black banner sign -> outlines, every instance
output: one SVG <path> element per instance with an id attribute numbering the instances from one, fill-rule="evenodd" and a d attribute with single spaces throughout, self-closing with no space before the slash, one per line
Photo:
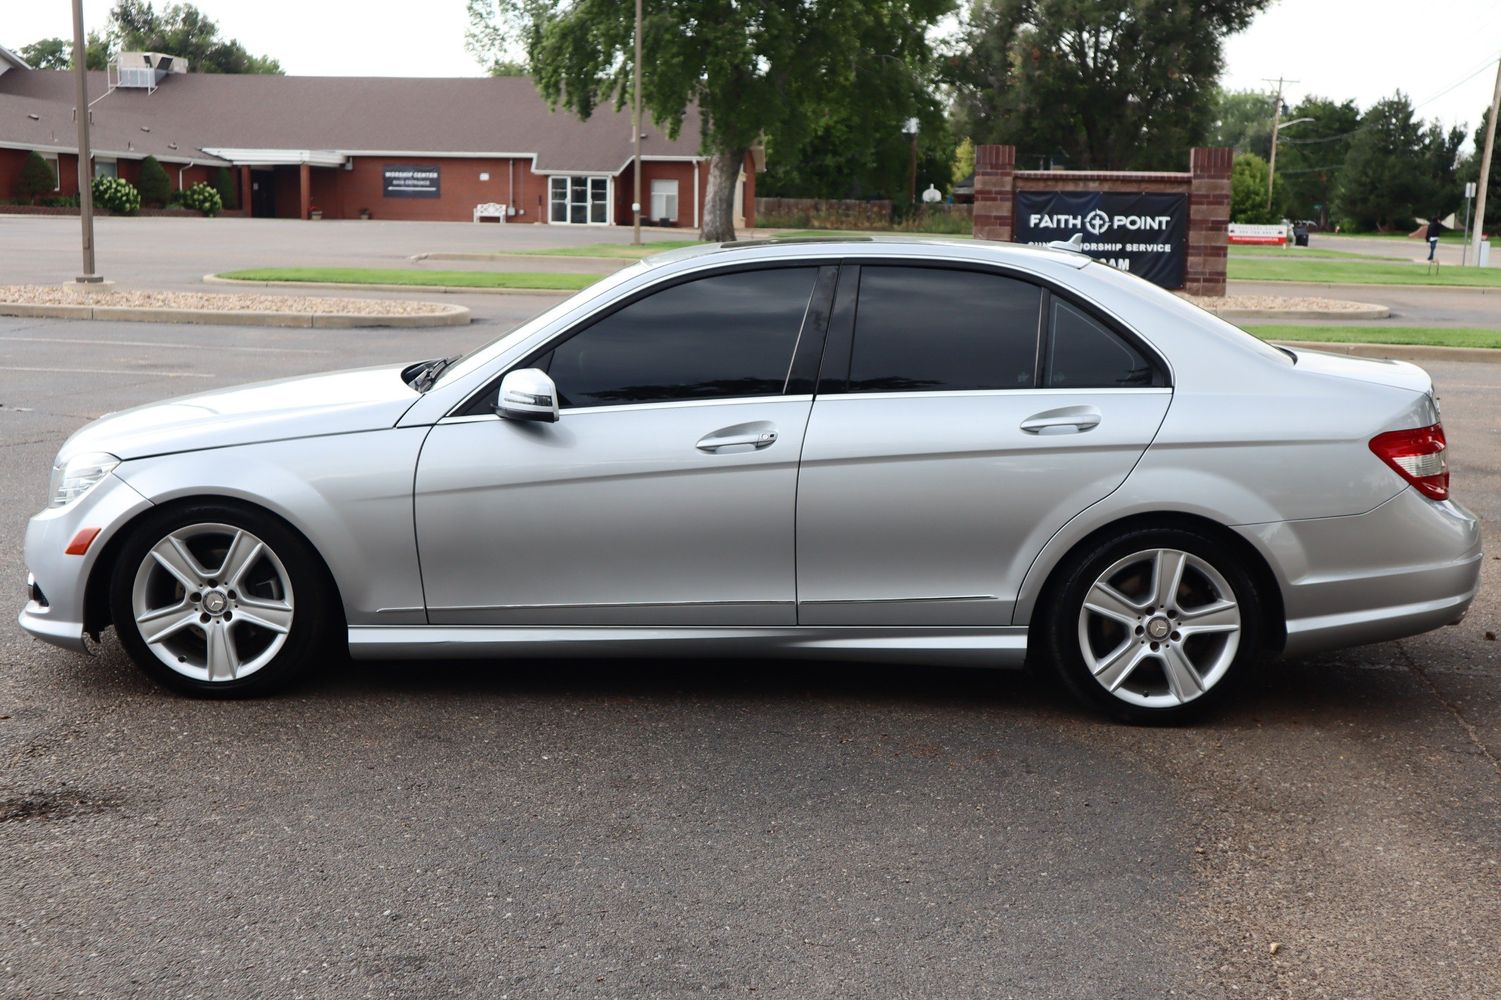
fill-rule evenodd
<path id="1" fill-rule="evenodd" d="M 1179 194 L 1092 192 L 1043 192 L 1025 191 L 1015 194 L 1013 241 L 1038 245 L 1083 234 L 1083 252 L 1169 289 L 1184 287 L 1187 249 L 1187 195 Z"/>
<path id="2" fill-rule="evenodd" d="M 383 193 L 385 197 L 407 197 L 436 198 L 440 196 L 439 177 L 439 167 L 435 165 L 412 165 L 390 164 L 383 167 Z"/>

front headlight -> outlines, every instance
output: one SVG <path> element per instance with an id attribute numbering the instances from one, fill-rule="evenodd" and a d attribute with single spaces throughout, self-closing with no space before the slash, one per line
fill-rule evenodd
<path id="1" fill-rule="evenodd" d="M 85 495 L 120 464 L 120 460 L 114 456 L 106 453 L 85 453 L 72 456 L 64 462 L 53 465 L 49 489 L 49 508 L 61 507 Z"/>

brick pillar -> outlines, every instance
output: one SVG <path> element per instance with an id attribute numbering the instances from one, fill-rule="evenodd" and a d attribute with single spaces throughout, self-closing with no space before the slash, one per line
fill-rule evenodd
<path id="1" fill-rule="evenodd" d="M 1227 230 L 1230 204 L 1232 149 L 1220 147 L 1210 148 L 1198 147 L 1191 151 L 1188 238 L 1185 291 L 1192 295 L 1219 296 L 1226 294 Z"/>
<path id="2" fill-rule="evenodd" d="M 972 232 L 975 238 L 1006 242 L 1012 240 L 1012 221 L 1014 190 L 1015 146 L 981 145 L 976 147 L 976 167 L 974 179 L 974 198 Z"/>
<path id="3" fill-rule="evenodd" d="M 309 163 L 303 161 L 300 165 L 299 183 L 300 189 L 300 218 L 307 221 L 310 217 L 311 203 L 311 169 Z"/>
<path id="4" fill-rule="evenodd" d="M 252 175 L 250 166 L 241 166 L 240 171 L 240 208 L 246 218 L 252 217 Z"/>

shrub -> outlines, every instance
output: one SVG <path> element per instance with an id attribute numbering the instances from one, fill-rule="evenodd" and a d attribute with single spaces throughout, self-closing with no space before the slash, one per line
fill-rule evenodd
<path id="1" fill-rule="evenodd" d="M 170 177 L 154 156 L 147 155 L 141 163 L 138 181 L 141 202 L 147 206 L 161 208 L 167 205 L 172 193 L 172 185 Z"/>
<path id="2" fill-rule="evenodd" d="M 227 167 L 220 167 L 214 176 L 213 185 L 220 197 L 222 207 L 231 210 L 237 210 L 239 206 L 239 188 Z"/>
<path id="3" fill-rule="evenodd" d="M 29 152 L 24 163 L 18 185 L 19 193 L 34 204 L 38 197 L 55 191 L 58 185 L 58 179 L 54 173 L 51 164 L 34 150 Z"/>
<path id="4" fill-rule="evenodd" d="M 222 210 L 222 202 L 220 194 L 215 188 L 206 183 L 200 182 L 194 184 L 181 194 L 181 202 L 185 207 L 197 210 L 204 216 L 215 216 Z"/>
<path id="5" fill-rule="evenodd" d="M 114 213 L 125 215 L 133 215 L 139 212 L 141 205 L 141 197 L 137 189 L 126 180 L 116 177 L 101 176 L 94 178 L 91 187 L 94 203 Z"/>

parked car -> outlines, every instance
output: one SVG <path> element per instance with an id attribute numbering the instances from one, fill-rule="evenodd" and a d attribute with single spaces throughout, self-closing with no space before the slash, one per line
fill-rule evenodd
<path id="1" fill-rule="evenodd" d="M 103 417 L 73 435 L 54 463 L 50 506 L 31 521 L 25 542 L 31 594 L 19 620 L 34 636 L 79 651 L 109 625 L 146 674 L 180 693 L 220 696 L 259 694 L 291 679 L 337 643 L 359 658 L 637 655 L 756 656 L 1050 665 L 1084 701 L 1131 720 L 1178 719 L 1223 698 L 1264 652 L 1290 655 L 1411 635 L 1459 620 L 1475 596 L 1481 553 L 1477 519 L 1451 499 L 1439 407 L 1429 375 L 1412 365 L 1269 346 L 1162 289 L 1073 252 L 971 242 L 844 240 L 723 245 L 662 254 L 613 275 L 489 345 L 460 358 L 325 374 L 199 394 Z"/>

